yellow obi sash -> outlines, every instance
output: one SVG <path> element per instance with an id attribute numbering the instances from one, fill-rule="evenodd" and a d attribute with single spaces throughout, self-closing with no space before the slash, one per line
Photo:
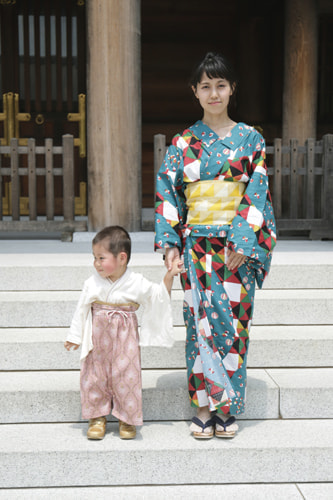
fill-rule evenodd
<path id="1" fill-rule="evenodd" d="M 246 184 L 243 182 L 230 182 L 222 180 L 208 180 L 189 183 L 185 190 L 186 201 L 188 210 L 187 223 L 193 225 L 221 225 L 230 224 L 235 215 L 245 190 Z"/>

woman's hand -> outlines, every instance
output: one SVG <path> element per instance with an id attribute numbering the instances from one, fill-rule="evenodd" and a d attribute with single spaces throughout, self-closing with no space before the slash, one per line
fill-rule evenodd
<path id="1" fill-rule="evenodd" d="M 231 271 L 243 265 L 247 257 L 239 253 L 234 252 L 229 249 L 227 251 L 227 260 L 226 265 L 229 271 Z"/>
<path id="2" fill-rule="evenodd" d="M 173 264 L 173 262 L 176 258 L 177 262 L 180 258 L 180 253 L 178 248 L 176 247 L 170 247 L 172 248 L 167 248 L 165 254 L 165 265 L 168 271 L 171 271 Z"/>

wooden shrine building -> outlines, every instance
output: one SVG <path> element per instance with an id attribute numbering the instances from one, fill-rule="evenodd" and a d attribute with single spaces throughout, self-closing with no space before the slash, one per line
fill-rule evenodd
<path id="1" fill-rule="evenodd" d="M 124 225 L 130 232 L 142 229 L 142 209 L 154 207 L 154 162 L 153 139 L 155 134 L 164 134 L 168 143 L 174 134 L 200 118 L 200 112 L 192 97 L 188 81 L 193 66 L 210 50 L 222 52 L 234 62 L 240 81 L 237 106 L 232 117 L 262 128 L 267 144 L 272 146 L 275 138 L 282 138 L 283 143 L 296 138 L 301 145 L 309 138 L 316 140 L 333 132 L 333 0 L 238 0 L 232 1 L 190 0 L 0 0 L 0 98 L 0 135 L 4 170 L 0 177 L 2 217 L 11 217 L 11 208 L 6 196 L 12 196 L 13 178 L 10 185 L 10 156 L 15 147 L 27 149 L 27 166 L 19 164 L 18 171 L 29 174 L 29 151 L 44 147 L 45 139 L 52 139 L 53 147 L 60 147 L 65 134 L 74 136 L 74 176 L 72 197 L 75 201 L 75 215 L 88 219 L 87 229 L 94 231 L 110 224 Z M 30 210 L 23 202 L 29 197 L 29 186 L 34 186 L 37 198 L 34 217 L 44 216 L 52 191 L 50 213 L 62 215 L 62 200 L 70 191 L 60 183 L 61 160 L 55 154 L 53 167 L 58 175 L 47 192 L 45 164 L 35 165 L 45 177 L 32 182 L 33 174 L 16 182 L 16 188 L 19 192 L 21 215 Z"/>

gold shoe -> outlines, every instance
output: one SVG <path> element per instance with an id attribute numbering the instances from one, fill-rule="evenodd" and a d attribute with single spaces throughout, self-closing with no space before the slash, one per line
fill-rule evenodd
<path id="1" fill-rule="evenodd" d="M 120 438 L 123 439 L 131 439 L 135 438 L 136 434 L 136 430 L 135 426 L 127 424 L 126 423 L 119 420 L 119 430 Z"/>
<path id="2" fill-rule="evenodd" d="M 96 439 L 94 440 L 102 439 L 104 438 L 106 429 L 106 417 L 98 417 L 89 420 L 89 427 L 87 433 L 87 438 L 90 439 Z"/>

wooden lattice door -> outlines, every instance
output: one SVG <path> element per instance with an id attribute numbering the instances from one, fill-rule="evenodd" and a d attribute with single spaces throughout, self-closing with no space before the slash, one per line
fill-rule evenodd
<path id="1" fill-rule="evenodd" d="M 86 63 L 85 6 L 84 0 L 0 0 L 0 97 L 3 101 L 2 111 L 8 111 L 1 113 L 0 130 L 1 144 L 7 144 L 11 137 L 19 137 L 21 146 L 25 144 L 27 138 L 32 137 L 36 139 L 36 144 L 43 144 L 45 138 L 53 138 L 55 145 L 61 144 L 62 134 L 73 134 L 76 139 L 75 158 L 75 182 L 76 214 L 86 214 L 86 199 L 85 194 L 86 176 L 85 126 Z M 38 214 L 42 216 L 45 212 L 45 188 L 42 181 L 38 184 Z M 55 183 L 55 212 L 61 214 L 62 206 L 62 191 L 60 183 Z M 27 193 L 27 184 L 22 178 L 21 195 L 23 200 Z"/>

